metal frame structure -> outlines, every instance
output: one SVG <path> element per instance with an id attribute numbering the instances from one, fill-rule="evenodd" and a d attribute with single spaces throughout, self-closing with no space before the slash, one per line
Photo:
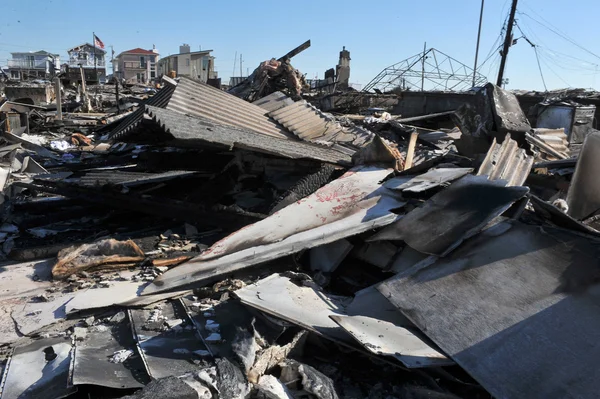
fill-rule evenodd
<path id="1" fill-rule="evenodd" d="M 475 72 L 471 68 L 438 50 L 431 48 L 430 49 L 387 67 L 363 88 L 362 92 L 370 92 L 385 93 L 397 88 L 404 90 L 429 91 L 465 91 L 473 87 L 473 80 L 476 86 L 484 86 L 488 81 L 486 77 Z"/>

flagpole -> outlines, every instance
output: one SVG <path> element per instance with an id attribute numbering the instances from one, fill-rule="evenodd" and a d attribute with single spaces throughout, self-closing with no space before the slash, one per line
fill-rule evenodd
<path id="1" fill-rule="evenodd" d="M 97 81 L 98 84 L 99 82 L 97 70 L 97 58 L 96 43 L 96 39 L 95 32 L 93 32 L 93 37 L 94 55 L 94 63 L 95 77 Z"/>

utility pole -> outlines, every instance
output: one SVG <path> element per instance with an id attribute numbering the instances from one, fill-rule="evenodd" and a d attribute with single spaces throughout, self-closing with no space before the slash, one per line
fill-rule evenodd
<path id="1" fill-rule="evenodd" d="M 62 106 L 61 87 L 60 78 L 56 76 L 55 81 L 55 95 L 57 107 L 56 118 L 54 119 L 58 120 L 62 120 Z"/>
<path id="2" fill-rule="evenodd" d="M 512 4 L 508 22 L 506 34 L 503 48 L 501 56 L 502 56 L 496 84 L 497 86 L 501 86 L 502 84 L 505 66 L 509 49 L 512 43 L 512 30 L 514 23 L 515 14 L 517 6 L 517 0 L 512 0 Z"/>
<path id="3" fill-rule="evenodd" d="M 484 1 L 486 0 L 482 0 L 481 5 L 480 16 L 479 21 L 479 25 L 477 39 L 475 58 L 474 66 L 473 71 L 473 80 L 472 87 L 475 87 L 476 81 L 476 73 L 477 69 L 478 55 L 480 43 L 480 38 L 482 25 L 482 21 L 484 6 Z"/>
<path id="4" fill-rule="evenodd" d="M 421 91 L 424 91 L 424 82 L 425 68 L 426 50 L 426 41 L 424 44 L 424 49 L 422 59 L 422 78 Z"/>
<path id="5" fill-rule="evenodd" d="M 237 50 L 235 53 L 234 59 L 234 63 L 232 72 L 232 76 L 235 76 L 236 65 L 237 61 Z"/>

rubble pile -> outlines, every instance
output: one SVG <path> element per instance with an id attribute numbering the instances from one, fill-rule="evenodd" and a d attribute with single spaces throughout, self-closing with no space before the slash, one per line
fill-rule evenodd
<path id="1" fill-rule="evenodd" d="M 302 82 L 287 57 L 262 64 L 235 96 L 186 77 L 164 79 L 160 89 L 122 109 L 111 98 L 93 115 L 67 111 L 61 120 L 56 110 L 5 101 L 0 108 L 15 124 L 3 125 L 0 159 L 2 274 L 0 339 L 4 361 L 1 398 L 77 397 L 180 398 L 538 398 L 593 397 L 598 388 L 594 368 L 600 320 L 596 317 L 600 192 L 596 178 L 600 133 L 590 128 L 575 152 L 564 127 L 532 126 L 513 94 L 491 84 L 481 89 L 474 104 L 450 113 L 456 128 L 429 130 L 383 111 L 368 118 L 327 115 L 300 98 Z"/>

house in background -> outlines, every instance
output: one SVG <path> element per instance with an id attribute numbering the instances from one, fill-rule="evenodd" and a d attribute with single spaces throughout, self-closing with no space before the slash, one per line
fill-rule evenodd
<path id="1" fill-rule="evenodd" d="M 62 69 L 65 74 L 64 79 L 68 81 L 81 81 L 81 77 L 79 65 L 83 66 L 86 82 L 91 83 L 95 83 L 102 81 L 106 78 L 106 66 L 105 57 L 106 53 L 107 52 L 88 43 L 85 43 L 68 50 L 69 58 L 68 63 L 63 65 Z"/>
<path id="2" fill-rule="evenodd" d="M 214 69 L 214 57 L 210 55 L 213 50 L 205 50 L 190 52 L 190 44 L 183 44 L 180 48 L 180 53 L 168 56 L 163 58 L 158 61 L 158 75 L 168 75 L 170 71 L 175 71 L 177 76 L 186 76 L 206 82 L 210 79 L 216 79 L 218 76 Z"/>
<path id="3" fill-rule="evenodd" d="M 152 50 L 146 50 L 141 48 L 137 48 L 122 52 L 112 60 L 113 66 L 113 73 L 115 77 L 119 78 L 131 83 L 134 82 L 148 84 L 157 78 L 157 62 L 159 59 L 159 55 L 154 45 Z"/>
<path id="4" fill-rule="evenodd" d="M 60 64 L 60 58 L 58 54 L 53 54 L 43 50 L 35 52 L 15 52 L 11 53 L 12 59 L 8 61 L 8 74 L 11 80 L 17 80 L 51 79 L 54 76 L 56 68 L 58 68 Z"/>

